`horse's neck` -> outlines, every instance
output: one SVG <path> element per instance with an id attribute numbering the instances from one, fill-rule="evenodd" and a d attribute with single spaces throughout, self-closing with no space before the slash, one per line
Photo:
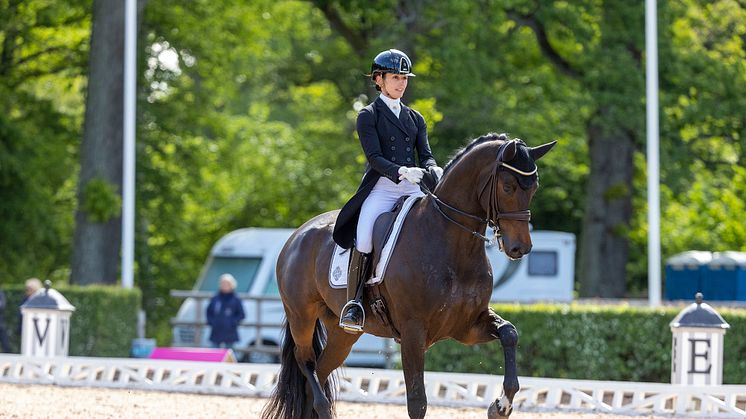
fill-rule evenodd
<path id="1" fill-rule="evenodd" d="M 490 168 L 494 162 L 494 152 L 485 150 L 473 151 L 465 156 L 452 167 L 442 178 L 435 190 L 436 195 L 448 204 L 463 211 L 483 219 L 487 217 L 486 211 L 479 202 L 480 187 L 483 183 L 479 175 L 484 175 L 486 169 Z M 468 225 L 473 226 L 476 222 L 470 221 Z M 479 148 L 488 148 L 487 144 Z M 462 215 L 459 219 L 465 219 Z"/>
<path id="2" fill-rule="evenodd" d="M 490 159 L 482 157 L 486 153 L 475 153 L 476 155 L 466 156 L 448 171 L 442 178 L 434 192 L 437 197 L 446 204 L 461 211 L 482 219 L 486 219 L 487 215 L 479 200 L 480 174 L 489 164 Z M 450 253 L 474 255 L 474 252 L 484 252 L 484 244 L 482 240 L 474 236 L 473 232 L 484 235 L 486 231 L 486 223 L 482 223 L 464 215 L 458 213 L 440 204 L 440 210 L 453 220 L 458 222 L 461 226 L 443 216 L 438 209 L 432 198 L 428 197 L 422 201 L 424 218 L 428 220 L 429 227 L 433 236 L 446 238 L 444 245 L 450 247 Z"/>

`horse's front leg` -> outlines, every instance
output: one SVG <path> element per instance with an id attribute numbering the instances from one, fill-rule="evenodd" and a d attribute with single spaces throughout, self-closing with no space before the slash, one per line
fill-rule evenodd
<path id="1" fill-rule="evenodd" d="M 424 381 L 424 355 L 426 347 L 426 332 L 424 326 L 418 322 L 410 322 L 401 329 L 401 349 L 402 363 L 406 386 L 407 404 L 409 417 L 413 419 L 421 419 L 425 417 L 427 406 L 427 400 Z"/>
<path id="2" fill-rule="evenodd" d="M 516 348 L 518 341 L 518 334 L 516 328 L 509 322 L 503 319 L 491 310 L 490 308 L 483 312 L 465 335 L 457 339 L 461 342 L 468 345 L 488 342 L 499 338 L 503 348 L 505 365 L 505 370 L 503 384 L 503 394 L 501 398 L 494 401 L 489 407 L 488 414 L 488 419 L 501 419 L 509 417 L 513 409 L 513 400 L 520 387 L 517 375 L 516 356 Z"/>

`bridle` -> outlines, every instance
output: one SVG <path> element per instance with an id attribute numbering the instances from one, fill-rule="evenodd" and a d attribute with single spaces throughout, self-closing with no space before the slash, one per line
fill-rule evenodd
<path id="1" fill-rule="evenodd" d="M 510 143 L 516 140 L 511 140 L 504 143 L 499 147 L 496 160 L 488 182 L 485 183 L 478 196 L 480 200 L 487 189 L 489 189 L 490 197 L 488 208 L 487 220 L 466 212 L 446 203 L 438 197 L 424 185 L 420 182 L 420 186 L 424 193 L 431 197 L 434 206 L 442 216 L 452 223 L 476 237 L 488 243 L 499 242 L 502 249 L 501 237 L 502 236 L 498 222 L 501 219 L 530 222 L 531 216 L 530 209 L 506 212 L 500 212 L 497 191 L 498 182 L 497 177 L 500 167 L 504 167 L 507 169 L 524 176 L 530 176 L 537 173 L 538 168 L 534 164 L 534 169 L 529 172 L 522 171 L 504 162 L 503 159 L 504 153 Z M 492 228 L 494 233 L 493 239 L 489 239 L 484 235 L 464 225 L 451 217 L 444 212 L 441 206 L 480 223 L 480 226 L 486 224 Z"/>

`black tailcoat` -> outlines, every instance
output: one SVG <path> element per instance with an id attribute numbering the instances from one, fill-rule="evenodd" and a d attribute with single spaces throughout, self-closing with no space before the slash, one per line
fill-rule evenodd
<path id="1" fill-rule="evenodd" d="M 381 176 L 386 176 L 395 183 L 399 183 L 398 171 L 401 166 L 416 167 L 415 153 L 420 167 L 426 169 L 436 165 L 428 141 L 426 123 L 420 113 L 402 104 L 399 119 L 380 98 L 379 98 L 359 112 L 357 119 L 357 130 L 359 139 L 368 161 L 365 174 L 356 193 L 342 208 L 337 218 L 333 234 L 334 241 L 344 248 L 350 248 L 354 246 L 358 218 L 363 203 Z"/>

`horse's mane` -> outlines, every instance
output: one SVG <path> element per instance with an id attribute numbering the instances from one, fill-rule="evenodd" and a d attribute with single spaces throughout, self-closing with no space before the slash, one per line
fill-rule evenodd
<path id="1" fill-rule="evenodd" d="M 477 138 L 472 140 L 471 142 L 464 147 L 456 151 L 449 162 L 445 165 L 444 170 L 444 174 L 448 172 L 450 168 L 454 165 L 467 153 L 472 149 L 477 146 L 481 144 L 486 142 L 499 140 L 504 141 L 508 140 L 507 134 L 488 133 Z"/>

